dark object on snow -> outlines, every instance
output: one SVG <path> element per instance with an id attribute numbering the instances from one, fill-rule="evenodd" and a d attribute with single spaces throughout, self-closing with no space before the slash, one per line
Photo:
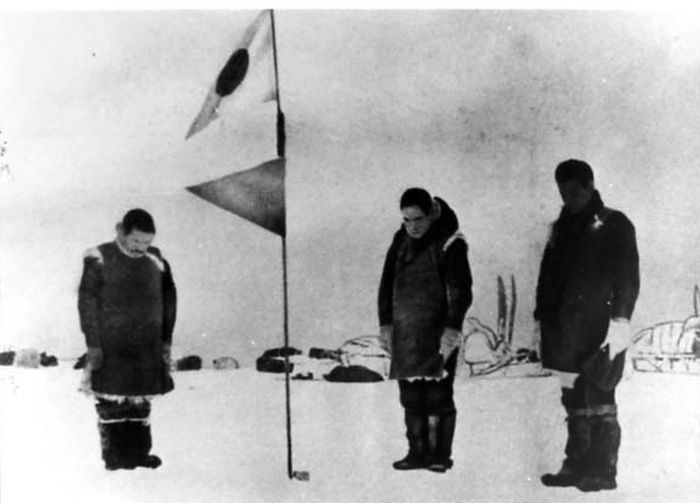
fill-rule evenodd
<path id="1" fill-rule="evenodd" d="M 607 346 L 600 349 L 590 357 L 585 360 L 582 366 L 582 372 L 591 382 L 604 391 L 611 391 L 615 388 L 622 378 L 624 367 L 626 351 L 622 351 L 611 361 L 609 357 L 609 349 Z"/>
<path id="2" fill-rule="evenodd" d="M 79 369 L 83 369 L 86 365 L 87 359 L 87 353 L 83 353 L 78 359 L 72 368 L 77 370 Z"/>
<path id="3" fill-rule="evenodd" d="M 180 371 L 199 370 L 202 368 L 202 360 L 200 356 L 194 355 L 189 355 L 177 360 L 176 363 L 176 370 Z"/>
<path id="4" fill-rule="evenodd" d="M 281 347 L 279 348 L 275 348 L 264 351 L 260 358 L 271 358 L 288 356 L 299 355 L 303 353 L 300 350 L 293 347 Z"/>
<path id="5" fill-rule="evenodd" d="M 515 356 L 512 363 L 536 363 L 540 362 L 540 358 L 536 350 L 525 348 L 520 348 L 516 350 Z"/>
<path id="6" fill-rule="evenodd" d="M 309 372 L 301 374 L 297 374 L 291 377 L 292 380 L 313 380 L 314 376 L 313 377 L 313 373 Z"/>
<path id="7" fill-rule="evenodd" d="M 231 357 L 218 357 L 213 360 L 213 367 L 218 370 L 234 369 L 238 369 L 240 366 L 238 362 L 235 358 Z"/>
<path id="8" fill-rule="evenodd" d="M 319 348 L 314 347 L 309 350 L 308 357 L 316 359 L 329 359 L 337 361 L 341 361 L 340 360 L 341 351 L 336 349 L 335 350 Z"/>
<path id="9" fill-rule="evenodd" d="M 43 351 L 40 355 L 40 365 L 45 367 L 52 366 L 57 366 L 58 362 L 57 357 L 52 355 L 48 355 L 44 352 Z"/>
<path id="10" fill-rule="evenodd" d="M 9 366 L 13 365 L 14 360 L 16 352 L 12 351 L 6 351 L 4 352 L 0 352 L 0 365 Z"/>
<path id="11" fill-rule="evenodd" d="M 256 368 L 259 372 L 280 373 L 285 373 L 285 356 L 289 357 L 290 356 L 301 355 L 302 353 L 299 349 L 292 347 L 282 347 L 266 350 L 256 361 Z M 287 372 L 292 372 L 294 367 L 294 363 L 288 362 Z"/>
<path id="12" fill-rule="evenodd" d="M 366 367 L 358 365 L 351 365 L 347 367 L 341 366 L 334 367 L 328 374 L 324 375 L 324 379 L 333 382 L 377 382 L 385 380 L 380 374 Z"/>
<path id="13" fill-rule="evenodd" d="M 285 373 L 285 363 L 284 359 L 277 357 L 270 357 L 260 356 L 256 361 L 256 370 L 260 372 L 277 373 Z M 291 373 L 293 371 L 294 365 L 293 363 L 289 362 L 288 366 L 287 371 Z"/>

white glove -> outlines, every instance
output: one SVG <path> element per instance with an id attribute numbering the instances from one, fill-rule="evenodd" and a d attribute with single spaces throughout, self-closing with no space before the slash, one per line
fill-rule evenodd
<path id="1" fill-rule="evenodd" d="M 579 374 L 577 373 L 558 371 L 554 371 L 555 374 L 559 381 L 562 388 L 567 388 L 572 389 L 574 386 L 574 381 L 578 378 Z"/>
<path id="2" fill-rule="evenodd" d="M 445 361 L 451 355 L 455 348 L 459 347 L 461 333 L 458 330 L 446 327 L 443 332 L 440 343 L 440 353 Z"/>
<path id="3" fill-rule="evenodd" d="M 612 320 L 611 320 L 606 337 L 601 347 L 609 346 L 609 356 L 612 361 L 615 357 L 620 353 L 628 348 L 632 343 L 632 335 L 629 323 L 629 320 L 622 318 L 617 318 Z"/>
<path id="4" fill-rule="evenodd" d="M 382 346 L 389 354 L 393 353 L 393 325 L 385 325 L 380 327 L 380 332 L 379 339 Z"/>

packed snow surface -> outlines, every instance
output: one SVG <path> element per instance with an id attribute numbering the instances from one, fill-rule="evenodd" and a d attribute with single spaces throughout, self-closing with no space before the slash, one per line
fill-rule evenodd
<path id="1" fill-rule="evenodd" d="M 396 382 L 344 384 L 318 381 L 291 381 L 294 470 L 309 471 L 310 481 L 288 480 L 283 377 L 246 368 L 227 371 L 207 370 L 175 373 L 176 391 L 153 401 L 152 423 L 154 452 L 164 460 L 159 469 L 106 471 L 101 462 L 95 410 L 91 399 L 77 391 L 82 373 L 63 360 L 58 367 L 37 369 L 0 367 L 0 499 L 3 503 L 64 502 L 116 503 L 175 502 L 546 502 L 697 502 L 700 494 L 700 376 L 634 373 L 618 387 L 619 415 L 623 431 L 617 490 L 586 495 L 573 488 L 544 488 L 539 481 L 540 474 L 559 468 L 565 440 L 564 412 L 559 403 L 558 381 L 551 377 L 459 380 L 455 386 L 458 417 L 454 446 L 455 467 L 443 475 L 426 471 L 397 472 L 390 465 L 405 454 L 406 447 Z"/>

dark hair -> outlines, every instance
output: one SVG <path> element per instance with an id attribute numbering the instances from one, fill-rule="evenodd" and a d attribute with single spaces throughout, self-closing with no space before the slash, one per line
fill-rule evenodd
<path id="1" fill-rule="evenodd" d="M 122 224 L 124 234 L 127 235 L 131 233 L 133 229 L 137 229 L 143 232 L 155 234 L 156 231 L 154 221 L 151 215 L 143 209 L 136 208 L 128 211 L 123 217 Z"/>
<path id="2" fill-rule="evenodd" d="M 400 209 L 402 209 L 411 206 L 418 206 L 427 216 L 431 213 L 433 206 L 433 200 L 430 194 L 425 189 L 419 188 L 409 188 L 402 194 L 400 201 Z"/>
<path id="3" fill-rule="evenodd" d="M 574 159 L 570 159 L 560 163 L 555 170 L 555 179 L 558 184 L 564 183 L 570 180 L 576 180 L 580 185 L 585 187 L 589 185 L 593 182 L 594 178 L 593 172 L 589 164 L 583 161 Z"/>

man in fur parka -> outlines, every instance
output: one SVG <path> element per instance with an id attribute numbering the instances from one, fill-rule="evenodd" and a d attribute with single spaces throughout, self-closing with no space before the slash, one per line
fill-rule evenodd
<path id="1" fill-rule="evenodd" d="M 537 288 L 535 319 L 540 324 L 542 365 L 555 371 L 561 379 L 562 387 L 561 401 L 567 412 L 568 439 L 565 450 L 566 457 L 559 472 L 542 476 L 542 483 L 547 486 L 574 486 L 583 491 L 609 490 L 616 487 L 617 460 L 621 431 L 617 418 L 615 387 L 622 373 L 625 349 L 632 343 L 629 324 L 639 292 L 639 262 L 634 226 L 622 212 L 605 207 L 594 185 L 593 171 L 587 163 L 579 160 L 566 160 L 556 167 L 555 178 L 564 204 L 559 217 L 552 225 L 551 234 L 542 259 Z"/>
<path id="2" fill-rule="evenodd" d="M 176 314 L 176 291 L 169 265 L 157 248 L 150 246 L 155 234 L 155 225 L 150 214 L 140 208 L 128 211 L 117 227 L 116 240 L 86 251 L 79 290 L 78 303 L 81 327 L 87 344 L 86 391 L 97 399 L 98 423 L 102 449 L 102 457 L 108 470 L 132 469 L 138 466 L 155 468 L 161 464 L 161 459 L 150 453 L 152 442 L 149 420 L 151 399 L 156 395 L 167 393 L 174 388 L 169 372 L 171 343 Z"/>
<path id="3" fill-rule="evenodd" d="M 390 378 L 399 381 L 400 401 L 403 407 L 409 450 L 406 456 L 393 464 L 395 469 L 402 470 L 425 468 L 437 472 L 444 472 L 452 467 L 451 451 L 455 427 L 456 411 L 453 396 L 453 384 L 460 336 L 465 315 L 472 300 L 472 279 L 467 254 L 467 243 L 458 228 L 458 220 L 453 210 L 440 198 L 433 198 L 422 188 L 412 188 L 405 191 L 399 203 L 404 225 L 396 234 L 386 256 L 378 294 L 378 305 L 381 340 L 391 355 Z"/>

